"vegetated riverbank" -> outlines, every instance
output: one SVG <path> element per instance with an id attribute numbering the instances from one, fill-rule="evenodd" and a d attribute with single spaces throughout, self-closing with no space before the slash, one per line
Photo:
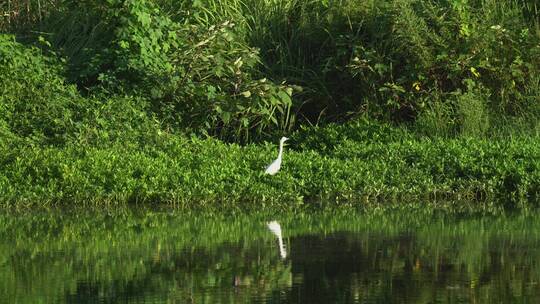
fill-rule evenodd
<path id="1" fill-rule="evenodd" d="M 503 141 L 468 139 L 439 140 L 410 138 L 396 141 L 352 138 L 335 142 L 324 141 L 326 148 L 312 147 L 308 137 L 290 141 L 298 150 L 286 149 L 281 171 L 275 176 L 263 175 L 264 166 L 277 154 L 275 145 L 246 145 L 226 144 L 217 140 L 161 135 L 153 144 L 115 144 L 104 146 L 69 145 L 64 147 L 37 147 L 30 145 L 3 145 L 0 160 L 0 197 L 4 205 L 99 204 L 146 203 L 153 204 L 162 203 L 179 204 L 186 207 L 253 209 L 268 207 L 280 209 L 306 203 L 341 204 L 360 204 L 364 202 L 397 201 L 456 200 L 492 202 L 496 199 L 509 207 L 536 205 L 540 193 L 540 145 L 537 139 L 518 139 Z"/>
<path id="2" fill-rule="evenodd" d="M 187 207 L 255 209 L 263 207 L 278 208 L 308 204 L 360 205 L 366 202 L 452 200 L 483 202 L 504 207 L 535 206 L 539 199 L 540 69 L 540 33 L 537 8 L 531 1 L 483 1 L 440 3 L 410 0 L 375 1 L 368 5 L 353 1 L 288 1 L 285 6 L 278 2 L 221 0 L 177 1 L 116 0 L 105 3 L 70 1 L 34 6 L 30 0 L 24 11 L 20 2 L 0 7 L 6 18 L 0 20 L 0 28 L 13 34 L 0 34 L 0 202 L 5 206 L 78 204 L 170 203 Z M 291 137 L 281 171 L 275 176 L 262 175 L 263 169 L 277 154 L 275 143 L 282 134 Z"/>

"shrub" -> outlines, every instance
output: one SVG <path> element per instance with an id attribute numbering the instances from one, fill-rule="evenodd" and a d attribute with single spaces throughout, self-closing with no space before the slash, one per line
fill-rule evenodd
<path id="1" fill-rule="evenodd" d="M 60 61 L 56 59 L 54 53 L 47 57 L 40 49 L 33 47 L 26 47 L 16 42 L 13 36 L 0 35 L 0 138 L 7 143 L 19 139 L 41 144 L 63 145 L 75 141 L 79 144 L 92 145 L 108 145 L 119 142 L 137 144 L 143 141 L 148 141 L 159 131 L 159 124 L 148 115 L 149 107 L 148 101 L 142 98 L 97 95 L 85 97 L 81 96 L 75 87 L 66 83 Z"/>
<path id="2" fill-rule="evenodd" d="M 392 122 L 412 122 L 418 118 L 425 121 L 426 110 L 438 108 L 437 102 L 446 103 L 454 112 L 449 127 L 462 118 L 455 92 L 468 92 L 467 79 L 483 90 L 485 112 L 496 117 L 533 115 L 535 119 L 540 115 L 538 100 L 540 93 L 540 39 L 538 35 L 538 10 L 531 0 L 510 1 L 468 0 L 436 1 L 404 0 L 362 1 L 349 0 L 331 1 L 307 1 L 211 0 L 189 1 L 112 0 L 107 3 L 69 0 L 45 5 L 38 11 L 32 0 L 20 23 L 10 14 L 11 29 L 31 27 L 32 21 L 42 21 L 33 28 L 43 32 L 52 32 L 51 41 L 68 56 L 70 78 L 81 88 L 105 87 L 110 91 L 142 96 L 153 101 L 151 109 L 171 127 L 238 140 L 291 129 L 296 116 L 315 124 L 321 121 L 343 121 L 360 113 Z M 302 87 L 291 100 L 293 84 Z"/>
<path id="3" fill-rule="evenodd" d="M 142 98 L 126 96 L 109 96 L 97 95 L 86 98 L 87 107 L 81 110 L 81 118 L 79 122 L 78 120 L 76 133 L 72 135 L 70 144 L 74 144 L 88 146 L 99 146 L 104 147 L 118 144 L 130 146 L 138 146 L 142 144 L 149 144 L 156 141 L 160 134 L 164 133 L 161 129 L 162 126 L 156 118 L 149 115 L 149 102 Z"/>
<path id="4" fill-rule="evenodd" d="M 468 91 L 465 93 L 458 92 L 456 95 L 456 103 L 460 129 L 461 134 L 467 136 L 473 136 L 482 137 L 486 135 L 489 127 L 489 115 L 487 105 L 490 96 L 487 94 L 486 90 L 481 87 L 475 87 L 474 83 L 471 81 L 468 86 Z"/>
<path id="5" fill-rule="evenodd" d="M 366 113 L 371 116 L 398 121 L 413 121 L 426 105 L 437 100 L 451 99 L 454 91 L 467 91 L 466 79 L 472 79 L 489 93 L 488 110 L 506 115 L 522 115 L 535 107 L 540 88 L 538 75 L 540 70 L 540 38 L 537 34 L 537 14 L 530 2 L 470 0 L 442 1 L 396 0 L 374 1 L 279 1 L 275 2 L 216 0 L 203 0 L 207 8 L 200 20 L 219 20 L 220 16 L 234 16 L 244 27 L 243 33 L 252 45 L 259 47 L 266 72 L 274 78 L 281 78 L 305 87 L 295 103 L 298 111 L 313 122 L 323 118 L 338 120 L 348 117 L 349 112 Z"/>
<path id="6" fill-rule="evenodd" d="M 313 150 L 323 154 L 331 154 L 336 147 L 347 141 L 354 141 L 362 144 L 375 143 L 383 144 L 393 142 L 400 142 L 414 137 L 405 130 L 396 128 L 388 123 L 383 123 L 363 118 L 358 118 L 343 124 L 331 124 L 324 126 L 303 127 L 291 136 L 295 145 L 291 148 L 303 151 L 308 150 Z"/>
<path id="7" fill-rule="evenodd" d="M 66 84 L 62 75 L 61 63 L 53 57 L 44 56 L 41 50 L 34 47 L 28 48 L 16 42 L 14 36 L 1 34 L 0 39 L 0 116 L 4 120 L 3 129 L 22 137 L 30 137 L 36 140 L 54 143 L 64 142 L 66 134 L 73 133 L 75 127 L 74 122 L 77 118 L 77 111 L 84 106 L 84 100 L 79 96 L 75 86 Z"/>
<path id="8" fill-rule="evenodd" d="M 73 59 L 72 71 L 79 71 L 75 79 L 80 85 L 93 87 L 97 84 L 113 92 L 142 96 L 152 101 L 152 110 L 159 114 L 169 127 L 207 133 L 225 138 L 247 139 L 251 135 L 260 135 L 274 128 L 283 130 L 291 127 L 293 120 L 291 105 L 292 88 L 283 83 L 277 84 L 267 79 L 258 71 L 259 59 L 257 50 L 248 46 L 237 36 L 234 23 L 226 21 L 218 24 L 193 24 L 188 20 L 172 21 L 153 2 L 144 0 L 114 0 L 105 5 L 84 4 L 86 10 L 100 23 L 95 26 L 108 40 L 100 39 L 96 44 L 71 54 L 89 59 L 84 61 Z M 80 40 L 90 42 L 96 41 L 94 32 L 89 33 L 81 27 Z M 64 10 L 59 13 L 66 22 L 77 16 L 77 10 L 73 13 Z M 60 44 L 66 40 L 55 37 Z M 65 34 L 60 30 L 59 35 Z"/>
<path id="9" fill-rule="evenodd" d="M 425 107 L 421 109 L 419 114 L 414 123 L 414 130 L 422 136 L 437 137 L 451 137 L 456 134 L 456 118 L 455 111 L 451 103 L 442 101 L 439 97 L 438 101 L 426 102 Z"/>

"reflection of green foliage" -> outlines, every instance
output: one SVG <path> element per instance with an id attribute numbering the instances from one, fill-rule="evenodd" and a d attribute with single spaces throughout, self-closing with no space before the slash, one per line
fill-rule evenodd
<path id="1" fill-rule="evenodd" d="M 282 296 L 293 297 L 292 284 L 296 284 L 301 297 L 310 296 L 302 288 L 317 287 L 316 294 L 323 292 L 343 302 L 353 298 L 369 302 L 396 299 L 404 296 L 417 303 L 428 303 L 436 298 L 443 303 L 456 296 L 483 301 L 495 298 L 510 301 L 525 295 L 534 301 L 535 293 L 527 287 L 529 283 L 540 280 L 540 269 L 536 262 L 540 257 L 540 224 L 536 219 L 537 214 L 506 217 L 490 217 L 459 220 L 453 217 L 440 217 L 430 211 L 373 212 L 368 214 L 344 213 L 295 214 L 279 216 L 290 257 L 287 261 L 280 261 L 274 238 L 264 225 L 269 215 L 239 215 L 232 217 L 215 214 L 194 214 L 172 211 L 144 211 L 123 210 L 111 212 L 3 212 L 0 216 L 0 280 L 3 284 L 0 293 L 1 298 L 22 303 L 48 302 L 83 299 L 85 294 L 95 300 L 115 301 L 125 297 L 151 300 L 158 296 L 160 301 L 193 299 L 197 302 L 235 303 Z"/>
<path id="2" fill-rule="evenodd" d="M 144 215 L 125 212 L 108 214 L 104 213 L 81 214 L 75 213 L 58 214 L 52 213 L 18 214 L 5 214 L 0 217 L 0 233 L 5 241 L 0 244 L 3 253 L 0 262 L 7 267 L 0 271 L 0 277 L 6 288 L 0 292 L 4 299 L 21 299 L 21 302 L 33 303 L 40 299 L 47 302 L 81 291 L 80 281 L 93 285 L 107 298 L 114 299 L 114 293 L 133 293 L 129 288 L 142 288 L 141 296 L 148 292 L 168 293 L 172 295 L 189 296 L 190 290 L 201 290 L 212 287 L 230 287 L 235 276 L 239 277 L 242 285 L 252 284 L 254 289 L 261 289 L 260 282 L 272 282 L 263 288 L 274 288 L 287 283 L 289 266 L 279 263 L 279 257 L 273 249 L 273 241 L 265 241 L 263 245 L 260 240 L 272 240 L 272 236 L 267 232 L 263 221 L 248 221 L 246 217 L 237 220 L 216 216 L 210 217 L 150 212 Z M 170 285 L 175 281 L 181 282 L 179 286 Z M 119 286 L 119 290 L 112 290 L 113 286 Z M 226 244 L 236 244 L 232 248 Z M 260 246 L 253 247 L 254 242 Z"/>

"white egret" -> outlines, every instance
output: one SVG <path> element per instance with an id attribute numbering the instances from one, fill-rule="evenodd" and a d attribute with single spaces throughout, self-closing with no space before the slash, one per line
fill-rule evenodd
<path id="1" fill-rule="evenodd" d="M 285 247 L 283 243 L 281 228 L 280 224 L 276 221 L 272 221 L 267 223 L 267 226 L 272 233 L 277 237 L 278 241 L 280 256 L 284 259 L 285 259 L 287 255 Z"/>
<path id="2" fill-rule="evenodd" d="M 283 152 L 283 146 L 284 142 L 289 139 L 286 137 L 282 137 L 280 140 L 279 151 L 277 159 L 276 159 L 266 168 L 265 173 L 266 174 L 272 175 L 276 174 L 279 170 L 281 165 Z"/>

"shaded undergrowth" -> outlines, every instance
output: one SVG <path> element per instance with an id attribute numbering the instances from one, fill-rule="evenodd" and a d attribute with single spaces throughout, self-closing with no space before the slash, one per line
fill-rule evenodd
<path id="1" fill-rule="evenodd" d="M 461 0 L 439 1 L 401 0 L 367 1 L 344 0 L 322 1 L 201 0 L 197 1 L 142 0 L 82 1 L 50 1 L 18 0 L 1 5 L 0 30 L 13 33 L 27 45 L 46 45 L 66 61 L 62 63 L 68 80 L 86 95 L 105 89 L 108 94 L 128 94 L 144 98 L 151 106 L 146 109 L 165 123 L 168 128 L 212 135 L 228 141 L 243 142 L 264 138 L 299 127 L 299 123 L 313 124 L 345 120 L 361 115 L 395 123 L 413 124 L 419 133 L 452 136 L 460 135 L 487 136 L 500 129 L 500 122 L 511 128 L 533 129 L 538 134 L 539 107 L 540 83 L 540 29 L 538 4 L 532 0 Z"/>

